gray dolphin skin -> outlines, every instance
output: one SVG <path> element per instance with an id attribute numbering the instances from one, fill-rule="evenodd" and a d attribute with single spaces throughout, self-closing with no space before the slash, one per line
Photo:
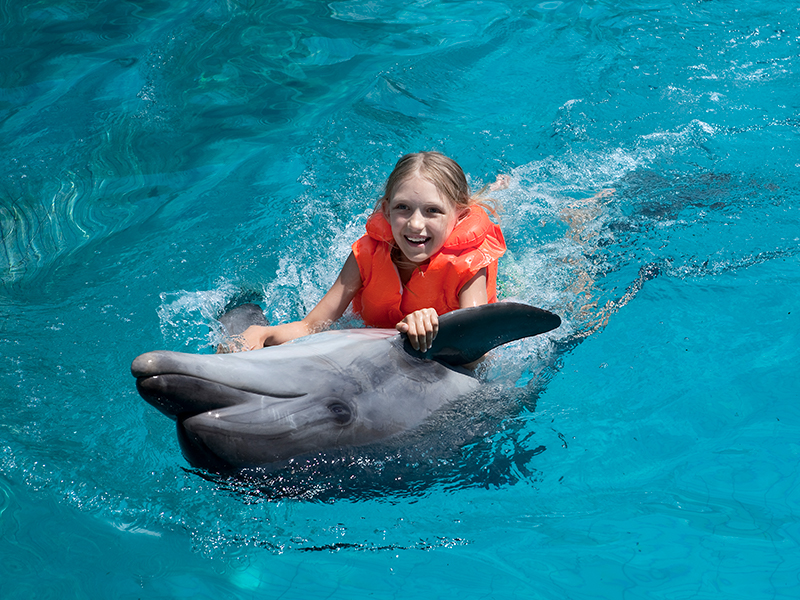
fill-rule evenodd
<path id="1" fill-rule="evenodd" d="M 440 317 L 439 331 L 431 349 L 424 354 L 412 349 L 405 336 L 389 329 L 355 329 L 326 331 L 279 346 L 231 354 L 201 355 L 164 351 L 149 352 L 134 359 L 131 369 L 141 396 L 164 414 L 177 421 L 179 442 L 186 458 L 193 466 L 219 473 L 254 468 L 277 468 L 293 458 L 342 448 L 365 446 L 416 428 L 433 413 L 456 398 L 476 390 L 480 384 L 464 367 L 500 344 L 550 331 L 560 325 L 560 317 L 544 310 L 510 301 L 454 311 Z M 232 335 L 263 318 L 257 306 L 243 305 L 220 319 Z"/>

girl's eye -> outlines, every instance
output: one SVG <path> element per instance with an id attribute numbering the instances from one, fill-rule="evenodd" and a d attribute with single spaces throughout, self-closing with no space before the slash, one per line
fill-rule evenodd
<path id="1" fill-rule="evenodd" d="M 397 203 L 399 204 L 394 205 L 393 209 L 398 211 L 407 210 L 408 208 L 408 206 L 402 203 Z"/>

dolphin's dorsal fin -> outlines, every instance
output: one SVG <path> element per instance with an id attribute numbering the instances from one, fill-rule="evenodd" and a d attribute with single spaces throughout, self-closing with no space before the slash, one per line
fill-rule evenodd
<path id="1" fill-rule="evenodd" d="M 460 366 L 476 361 L 493 348 L 512 341 L 544 333 L 560 326 L 561 320 L 559 316 L 543 309 L 512 302 L 501 302 L 456 310 L 439 317 L 439 330 L 431 348 L 424 353 L 414 350 L 404 336 L 404 348 L 409 354 L 421 358 L 429 359 L 455 366 Z"/>

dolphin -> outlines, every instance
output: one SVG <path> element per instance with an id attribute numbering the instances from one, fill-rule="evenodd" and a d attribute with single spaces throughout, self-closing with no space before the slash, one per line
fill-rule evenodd
<path id="1" fill-rule="evenodd" d="M 332 330 L 304 337 L 284 345 L 231 354 L 202 355 L 165 351 L 148 352 L 137 357 L 130 367 L 141 397 L 177 423 L 178 437 L 184 456 L 192 466 L 218 473 L 278 468 L 298 457 L 306 457 L 332 450 L 366 446 L 418 428 L 431 415 L 455 399 L 475 391 L 481 384 L 466 366 L 501 344 L 553 330 L 561 324 L 559 316 L 542 309 L 509 301 L 453 311 L 439 317 L 439 330 L 431 348 L 425 354 L 412 348 L 405 335 L 391 329 L 356 329 Z M 232 336 L 247 326 L 264 318 L 257 305 L 242 305 L 219 319 Z"/>

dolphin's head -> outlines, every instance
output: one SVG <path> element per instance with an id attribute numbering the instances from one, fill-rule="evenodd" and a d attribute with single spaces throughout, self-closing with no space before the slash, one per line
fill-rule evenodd
<path id="1" fill-rule="evenodd" d="M 179 437 L 184 453 L 192 464 L 214 470 L 224 469 L 228 466 L 237 467 L 275 465 L 294 457 L 323 451 L 335 447 L 351 445 L 358 439 L 362 443 L 372 437 L 359 419 L 359 411 L 349 394 L 342 396 L 325 393 L 309 393 L 297 397 L 281 398 L 264 396 L 232 406 L 178 418 Z M 368 434 L 358 438 L 357 431 Z"/>
<path id="2" fill-rule="evenodd" d="M 347 344 L 337 348 L 344 336 L 332 332 L 319 338 L 329 351 L 322 353 L 310 343 L 308 352 L 302 343 L 236 354 L 199 355 L 162 351 L 146 353 L 134 359 L 131 369 L 142 397 L 165 414 L 177 421 L 179 437 L 184 454 L 194 466 L 216 471 L 279 464 L 293 457 L 321 452 L 334 448 L 365 445 L 394 435 L 418 424 L 444 401 L 441 393 L 423 393 L 422 388 L 441 381 L 444 368 L 439 364 L 414 358 L 405 353 L 396 335 L 359 337 L 357 361 L 348 352 Z"/>

